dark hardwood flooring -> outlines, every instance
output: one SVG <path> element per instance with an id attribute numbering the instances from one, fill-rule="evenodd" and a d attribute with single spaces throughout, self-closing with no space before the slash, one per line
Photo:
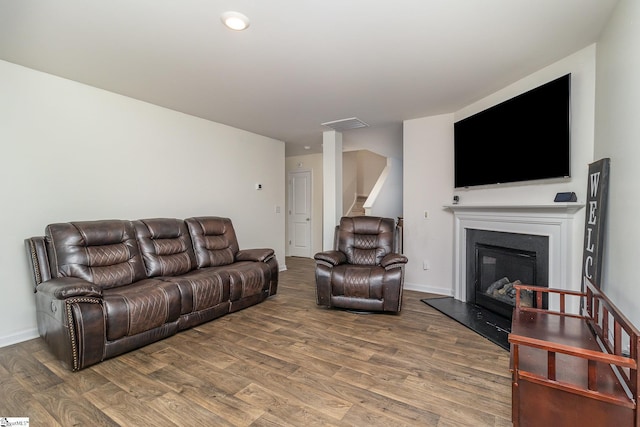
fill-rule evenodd
<path id="1" fill-rule="evenodd" d="M 66 370 L 51 355 L 40 338 L 0 349 L 0 417 L 29 417 L 31 426 L 402 426 L 510 426 L 511 396 L 509 353 L 420 301 L 429 294 L 405 291 L 402 313 L 398 315 L 361 314 L 318 307 L 315 303 L 313 259 L 287 258 L 288 271 L 282 272 L 278 294 L 263 303 L 226 316 L 129 353 L 75 373 Z"/>

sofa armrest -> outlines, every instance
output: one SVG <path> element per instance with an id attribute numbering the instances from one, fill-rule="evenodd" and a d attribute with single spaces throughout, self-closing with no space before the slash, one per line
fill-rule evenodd
<path id="1" fill-rule="evenodd" d="M 334 266 L 342 264 L 347 261 L 347 257 L 343 252 L 334 250 L 332 251 L 327 251 L 318 253 L 314 255 L 314 259 L 317 261 L 326 263 L 329 266 Z"/>
<path id="2" fill-rule="evenodd" d="M 101 288 L 94 284 L 85 280 L 73 277 L 63 277 L 49 280 L 38 285 L 36 289 L 39 292 L 49 295 L 55 299 L 62 300 L 73 297 L 78 297 L 80 296 L 87 297 L 102 298 L 102 292 Z"/>
<path id="3" fill-rule="evenodd" d="M 32 276 L 34 287 L 34 292 L 36 292 L 36 287 L 43 282 L 51 279 L 51 273 L 49 263 L 48 253 L 46 247 L 46 239 L 42 236 L 36 236 L 24 240 L 27 257 L 29 261 L 29 265 Z"/>
<path id="4" fill-rule="evenodd" d="M 235 260 L 238 261 L 245 261 L 266 262 L 275 256 L 274 250 L 267 248 L 261 248 L 259 249 L 248 249 L 240 250 L 236 253 Z"/>
<path id="5" fill-rule="evenodd" d="M 46 281 L 39 284 L 35 295 L 38 329 L 40 336 L 44 339 L 52 353 L 65 365 L 74 372 L 103 360 L 105 353 L 106 321 L 106 313 L 104 309 L 101 289 L 94 284 L 78 278 L 68 277 L 62 277 Z"/>
<path id="6" fill-rule="evenodd" d="M 387 270 L 392 268 L 396 268 L 408 262 L 408 258 L 402 254 L 394 253 L 390 253 L 385 255 L 381 261 L 381 266 Z"/>

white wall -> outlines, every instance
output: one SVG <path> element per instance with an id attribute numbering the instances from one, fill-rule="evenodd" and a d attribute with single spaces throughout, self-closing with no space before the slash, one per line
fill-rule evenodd
<path id="1" fill-rule="evenodd" d="M 406 269 L 407 288 L 453 295 L 453 214 L 442 207 L 451 204 L 454 193 L 460 197 L 460 204 L 552 204 L 556 192 L 575 191 L 579 201 L 585 201 L 587 166 L 593 160 L 596 45 L 592 45 L 452 114 L 404 121 L 404 181 L 405 253 L 409 259 Z M 572 73 L 571 96 L 571 178 L 509 184 L 493 185 L 453 190 L 453 123 L 567 73 Z M 579 273 L 580 267 L 584 220 L 584 209 L 575 216 L 572 249 L 572 268 Z M 423 261 L 427 261 L 430 270 L 423 270 Z M 429 219 L 424 219 L 424 211 L 429 211 Z M 526 152 L 522 159 L 526 162 Z"/>
<path id="2" fill-rule="evenodd" d="M 354 203 L 358 190 L 359 183 L 358 180 L 358 152 L 343 152 L 342 157 L 342 211 L 343 215 L 348 214 Z"/>
<path id="3" fill-rule="evenodd" d="M 367 150 L 360 150 L 356 152 L 357 156 L 357 194 L 361 196 L 368 196 L 371 192 L 382 172 L 387 165 L 387 158 Z M 344 153 L 345 156 L 348 153 Z"/>
<path id="4" fill-rule="evenodd" d="M 640 2 L 636 0 L 622 0 L 616 8 L 598 43 L 595 125 L 595 158 L 611 157 L 608 216 L 606 230 L 602 288 L 618 307 L 636 326 L 640 328 L 640 284 L 637 270 L 640 236 L 638 217 L 640 210 L 640 48 Z"/>
<path id="5" fill-rule="evenodd" d="M 273 247 L 280 262 L 284 266 L 285 215 L 276 213 L 275 206 L 285 206 L 284 167 L 284 143 L 268 138 L 166 109 L 9 63 L 0 60 L 0 195 L 3 230 L 0 245 L 0 346 L 37 336 L 34 298 L 23 241 L 26 237 L 43 234 L 46 225 L 55 222 L 112 218 L 131 219 L 154 217 L 185 217 L 201 215 L 227 216 L 233 220 L 241 248 Z M 263 190 L 255 191 L 255 183 L 262 183 Z"/>
<path id="6" fill-rule="evenodd" d="M 365 209 L 367 215 L 391 218 L 396 219 L 403 216 L 403 168 L 402 161 L 396 158 L 386 158 L 386 166 L 380 175 L 378 180 L 371 191 L 371 196 L 374 200 L 370 207 L 368 198 L 364 205 Z"/>
<path id="7" fill-rule="evenodd" d="M 403 186 L 404 240 L 403 238 L 404 254 L 410 259 L 405 268 L 405 288 L 448 295 L 453 295 L 453 219 L 451 213 L 443 209 L 443 205 L 447 204 L 451 197 L 453 186 L 453 114 L 442 115 L 404 121 L 404 167 Z M 423 261 L 428 262 L 429 270 L 423 270 Z M 424 219 L 424 211 L 428 211 L 428 219 Z"/>
<path id="8" fill-rule="evenodd" d="M 368 150 L 384 157 L 394 157 L 402 160 L 403 144 L 402 126 L 398 124 L 391 124 L 391 125 L 361 128 L 350 130 L 343 132 L 343 147 L 344 151 Z"/>

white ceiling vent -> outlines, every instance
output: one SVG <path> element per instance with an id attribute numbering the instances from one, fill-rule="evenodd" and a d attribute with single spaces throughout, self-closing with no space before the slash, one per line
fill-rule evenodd
<path id="1" fill-rule="evenodd" d="M 359 128 L 365 127 L 369 127 L 369 125 L 357 118 L 353 117 L 351 118 L 343 119 L 322 123 L 321 125 L 328 127 L 337 131 L 344 131 Z"/>

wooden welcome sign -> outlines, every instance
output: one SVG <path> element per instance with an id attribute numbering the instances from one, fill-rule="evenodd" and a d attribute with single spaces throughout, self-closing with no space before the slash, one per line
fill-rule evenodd
<path id="1" fill-rule="evenodd" d="M 600 288 L 601 284 L 602 268 L 602 258 L 604 247 L 604 230 L 606 215 L 610 160 L 609 158 L 604 158 L 589 165 L 589 169 L 586 202 L 586 210 L 583 257 L 582 277 L 586 277 L 596 286 Z"/>

